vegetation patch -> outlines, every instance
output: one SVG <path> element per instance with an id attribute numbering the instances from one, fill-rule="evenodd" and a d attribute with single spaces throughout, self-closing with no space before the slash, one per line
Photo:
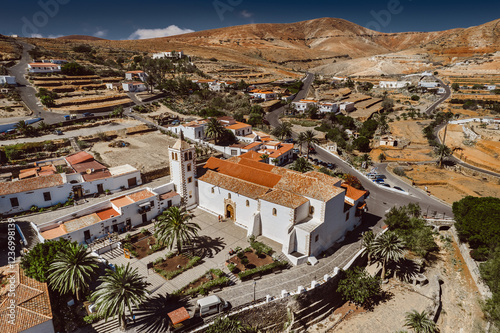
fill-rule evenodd
<path id="1" fill-rule="evenodd" d="M 209 269 L 206 273 L 190 283 L 184 287 L 172 293 L 172 295 L 185 296 L 195 296 L 199 294 L 202 295 L 207 295 L 212 289 L 229 285 L 230 280 L 224 273 L 221 269 Z"/>
<path id="2" fill-rule="evenodd" d="M 170 280 L 187 270 L 195 266 L 201 262 L 201 258 L 196 256 L 190 259 L 186 256 L 182 254 L 180 255 L 168 254 L 163 258 L 158 258 L 154 263 L 154 271 L 162 276 L 167 280 Z"/>

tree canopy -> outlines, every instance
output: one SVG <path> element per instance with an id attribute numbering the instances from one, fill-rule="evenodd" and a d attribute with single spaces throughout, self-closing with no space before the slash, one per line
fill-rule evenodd
<path id="1" fill-rule="evenodd" d="M 488 197 L 476 197 L 468 196 L 454 203 L 452 207 L 456 222 L 455 225 L 461 240 L 467 241 L 472 248 L 487 253 L 490 249 L 500 244 L 500 198 Z"/>
<path id="2" fill-rule="evenodd" d="M 378 277 L 372 277 L 363 269 L 357 266 L 356 268 L 347 270 L 343 279 L 339 281 L 337 292 L 341 293 L 344 300 L 349 301 L 358 305 L 364 305 L 371 299 L 381 293 L 380 280 Z"/>
<path id="3" fill-rule="evenodd" d="M 71 244 L 69 240 L 63 239 L 59 239 L 57 240 L 49 240 L 43 243 L 39 243 L 22 258 L 21 266 L 27 276 L 35 279 L 41 282 L 47 282 L 50 266 L 54 261 L 57 254 L 64 251 Z M 72 243 L 76 245 L 76 242 Z"/>

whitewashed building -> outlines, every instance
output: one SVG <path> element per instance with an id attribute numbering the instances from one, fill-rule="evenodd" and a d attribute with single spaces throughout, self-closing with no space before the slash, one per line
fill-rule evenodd
<path id="1" fill-rule="evenodd" d="M 262 235 L 283 245 L 282 251 L 292 263 L 299 264 L 307 261 L 310 256 L 316 256 L 344 238 L 346 232 L 353 229 L 361 223 L 362 214 L 366 208 L 364 201 L 367 192 L 341 185 L 342 180 L 316 172 L 301 173 L 259 162 L 240 156 L 225 160 L 210 158 L 205 167 L 206 173 L 198 179 L 199 207 L 205 210 L 232 220 L 237 225 L 247 230 L 247 235 Z"/>
<path id="2" fill-rule="evenodd" d="M 172 50 L 174 51 L 168 51 L 164 52 L 154 53 L 152 56 L 153 59 L 159 59 L 163 58 L 176 59 L 181 59 L 184 55 L 183 51 L 178 51 Z"/>
<path id="3" fill-rule="evenodd" d="M 339 111 L 346 113 L 351 112 L 355 110 L 355 103 L 351 102 L 341 102 L 343 103 L 339 103 Z"/>
<path id="4" fill-rule="evenodd" d="M 125 73 L 125 79 L 131 81 L 139 80 L 143 82 L 145 82 L 147 77 L 147 75 L 144 71 L 140 70 L 135 70 L 137 71 L 129 71 Z"/>
<path id="5" fill-rule="evenodd" d="M 144 82 L 136 81 L 132 81 L 134 82 L 123 82 L 122 84 L 122 88 L 124 91 L 131 92 L 139 92 L 146 91 L 147 89 Z"/>
<path id="6" fill-rule="evenodd" d="M 0 78 L 0 85 L 5 85 L 3 84 L 12 85 L 17 85 L 16 77 L 14 76 L 9 76 L 1 75 Z"/>
<path id="7" fill-rule="evenodd" d="M 336 103 L 322 102 L 318 104 L 320 114 L 321 113 L 338 113 L 339 111 L 339 107 L 338 103 Z"/>
<path id="8" fill-rule="evenodd" d="M 424 88 L 435 88 L 439 86 L 439 82 L 435 81 L 419 81 L 418 86 Z"/>
<path id="9" fill-rule="evenodd" d="M 317 102 L 319 101 L 313 100 L 302 99 L 297 102 L 292 102 L 292 104 L 297 111 L 302 112 L 306 110 L 309 105 L 315 106 L 319 103 Z"/>
<path id="10" fill-rule="evenodd" d="M 57 173 L 55 166 L 51 168 L 36 166 L 20 174 L 21 179 L 8 182 L 0 182 L 0 214 L 13 214 L 30 210 L 31 206 L 48 207 L 61 203 L 65 203 L 69 198 L 78 198 L 96 193 L 115 192 L 142 184 L 140 172 L 136 169 L 129 165 L 107 168 L 98 162 L 89 154 L 85 152 L 80 152 L 62 159 L 66 170 L 62 173 Z"/>
<path id="11" fill-rule="evenodd" d="M 31 73 L 56 73 L 61 72 L 61 66 L 60 64 L 46 63 L 29 63 L 28 66 L 28 71 Z"/>
<path id="12" fill-rule="evenodd" d="M 382 88 L 393 88 L 397 89 L 404 88 L 410 85 L 411 85 L 411 81 L 380 81 L 379 83 L 379 87 Z"/>

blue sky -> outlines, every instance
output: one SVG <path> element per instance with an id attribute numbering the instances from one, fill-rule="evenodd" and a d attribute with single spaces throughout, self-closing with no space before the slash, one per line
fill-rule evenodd
<path id="1" fill-rule="evenodd" d="M 384 32 L 421 31 L 432 31 L 477 25 L 500 18 L 500 0 L 477 1 L 473 2 L 440 0 L 389 0 L 379 1 L 359 0 L 355 1 L 343 0 L 270 1 L 256 0 L 183 0 L 178 1 L 162 0 L 123 1 L 101 0 L 16 0 L 14 1 L 3 1 L 0 16 L 0 34 L 10 35 L 54 37 L 75 34 L 91 35 L 109 39 L 133 39 L 166 36 L 186 32 L 253 23 L 287 23 L 323 17 L 335 17 L 345 19 L 365 27 Z"/>

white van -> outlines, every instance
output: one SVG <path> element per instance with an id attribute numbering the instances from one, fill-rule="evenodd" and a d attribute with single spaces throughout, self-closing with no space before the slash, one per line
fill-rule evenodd
<path id="1" fill-rule="evenodd" d="M 201 299 L 197 301 L 197 305 L 196 306 L 199 311 L 197 311 L 201 317 L 214 314 L 221 312 L 229 307 L 229 303 L 219 297 L 215 295 L 212 295 Z"/>

